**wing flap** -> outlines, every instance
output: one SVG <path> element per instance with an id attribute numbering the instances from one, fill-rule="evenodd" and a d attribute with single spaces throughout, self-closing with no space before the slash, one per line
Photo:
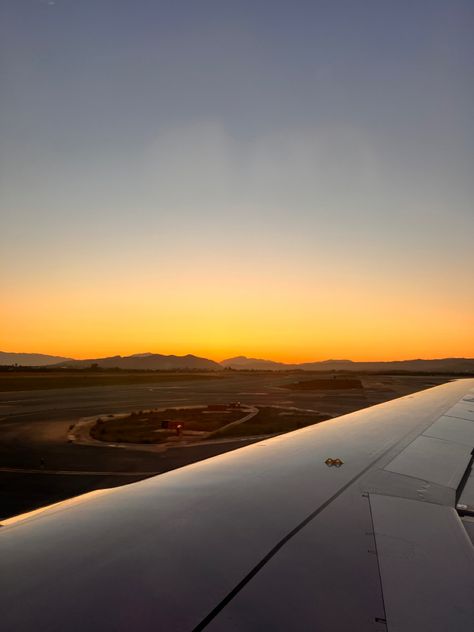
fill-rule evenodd
<path id="1" fill-rule="evenodd" d="M 370 499 L 388 628 L 392 632 L 407 632 L 425 630 L 432 632 L 445 632 L 450 629 L 458 632 L 471 631 L 474 618 L 474 577 L 472 572 L 474 565 L 474 550 L 465 530 L 455 510 L 451 507 L 400 498 L 370 494 Z"/>
<path id="2" fill-rule="evenodd" d="M 424 435 L 466 445 L 470 447 L 474 447 L 474 422 L 459 418 L 445 416 L 441 416 L 424 434 Z"/>
<path id="3" fill-rule="evenodd" d="M 399 474 L 430 482 L 454 490 L 458 487 L 471 460 L 471 447 L 461 444 L 432 437 L 421 435 L 411 443 L 385 467 L 385 470 Z"/>

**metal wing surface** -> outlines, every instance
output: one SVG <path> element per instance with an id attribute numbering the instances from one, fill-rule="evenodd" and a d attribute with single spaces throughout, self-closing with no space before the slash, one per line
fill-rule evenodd
<path id="1" fill-rule="evenodd" d="M 0 531 L 0 585 L 1 627 L 5 632 L 154 631 L 343 631 L 472 631 L 474 627 L 474 549 L 468 533 L 473 533 L 474 485 L 471 471 L 474 442 L 474 380 L 459 380 L 268 440 L 140 482 L 79 497 L 24 517 L 5 521 Z M 326 465 L 327 458 L 342 460 L 341 467 Z"/>

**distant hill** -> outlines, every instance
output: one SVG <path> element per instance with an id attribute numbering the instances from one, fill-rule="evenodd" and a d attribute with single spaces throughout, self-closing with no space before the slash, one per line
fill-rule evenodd
<path id="1" fill-rule="evenodd" d="M 53 365 L 63 361 L 71 360 L 68 358 L 42 354 L 14 353 L 4 352 L 0 351 L 0 365 L 5 366 L 17 365 L 22 366 L 36 366 L 34 367 Z"/>
<path id="2" fill-rule="evenodd" d="M 406 371 L 462 373 L 474 372 L 474 359 L 464 358 L 451 358 L 427 360 L 422 359 L 382 362 L 356 362 L 349 360 L 331 360 L 293 364 L 288 364 L 261 359 L 250 358 L 239 356 L 222 361 L 221 365 L 225 367 L 239 370 L 297 370 L 322 371 Z"/>
<path id="3" fill-rule="evenodd" d="M 474 372 L 474 359 L 462 358 L 446 358 L 429 360 L 421 359 L 381 362 L 355 362 L 348 360 L 330 360 L 321 362 L 307 363 L 300 364 L 298 368 L 305 370 L 339 370 L 382 371 L 410 371 L 433 372 Z"/>
<path id="4" fill-rule="evenodd" d="M 222 370 L 222 366 L 218 363 L 208 359 L 190 355 L 181 356 L 146 353 L 144 354 L 137 354 L 123 357 L 119 355 L 105 358 L 95 358 L 83 360 L 70 360 L 58 363 L 57 367 L 74 368 L 84 368 L 89 367 L 94 364 L 101 368 L 114 368 L 138 370 L 183 370 L 187 369 L 192 370 Z"/>
<path id="5" fill-rule="evenodd" d="M 345 359 L 332 359 L 323 361 L 294 364 L 241 356 L 226 359 L 219 363 L 209 359 L 196 356 L 190 354 L 183 356 L 157 354 L 148 352 L 124 356 L 117 355 L 109 357 L 78 360 L 50 355 L 0 352 L 0 366 L 11 365 L 42 367 L 46 366 L 61 368 L 87 368 L 94 364 L 101 368 L 115 368 L 137 370 L 221 370 L 228 367 L 237 370 L 275 370 L 340 371 L 407 371 L 461 373 L 474 373 L 474 359 L 468 358 L 422 359 L 382 362 L 356 362 Z"/>
<path id="6" fill-rule="evenodd" d="M 238 356 L 222 361 L 220 364 L 225 367 L 236 369 L 245 369 L 276 370 L 287 370 L 297 365 L 288 365 L 284 363 L 261 359 L 252 358 L 248 358 L 244 356 Z"/>

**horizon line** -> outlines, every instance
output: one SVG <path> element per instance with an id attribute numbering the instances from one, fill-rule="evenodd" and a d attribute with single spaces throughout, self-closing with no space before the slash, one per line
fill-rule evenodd
<path id="1" fill-rule="evenodd" d="M 72 361 L 101 360 L 114 357 L 127 358 L 135 356 L 158 355 L 165 357 L 169 356 L 180 357 L 192 356 L 203 359 L 210 360 L 219 364 L 226 361 L 237 358 L 243 358 L 256 361 L 271 362 L 288 365 L 296 365 L 318 363 L 338 362 L 367 363 L 404 362 L 424 361 L 447 360 L 470 360 L 474 359 L 473 357 L 465 356 L 447 356 L 445 355 L 437 357 L 410 357 L 402 359 L 374 359 L 354 360 L 350 358 L 341 358 L 333 357 L 321 359 L 287 361 L 251 356 L 247 356 L 243 354 L 232 356 L 227 356 L 220 360 L 205 355 L 201 355 L 194 353 L 186 353 L 181 355 L 174 353 L 144 352 L 133 353 L 126 355 L 119 354 L 95 356 L 77 357 L 47 352 L 25 351 L 6 351 L 0 350 L 0 353 L 11 354 L 34 355 L 39 355 L 64 358 L 65 360 Z"/>

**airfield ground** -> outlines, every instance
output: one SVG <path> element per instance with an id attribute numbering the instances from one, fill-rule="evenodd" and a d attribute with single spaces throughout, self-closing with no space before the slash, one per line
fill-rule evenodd
<path id="1" fill-rule="evenodd" d="M 167 377 L 147 374 L 121 376 L 121 382 L 109 384 L 101 372 L 94 383 L 94 373 L 87 374 L 87 385 L 76 383 L 60 388 L 65 383 L 56 381 L 54 389 L 47 380 L 33 384 L 35 375 L 17 375 L 10 391 L 4 375 L 0 375 L 0 518 L 4 518 L 95 489 L 123 485 L 243 446 L 285 429 L 274 422 L 282 420 L 281 410 L 299 409 L 294 414 L 303 425 L 307 415 L 315 411 L 324 416 L 336 416 L 402 396 L 449 381 L 453 376 L 359 375 L 363 388 L 342 389 L 292 388 L 291 384 L 319 377 L 311 374 L 225 372 L 204 377 L 179 374 Z M 71 428 L 81 419 L 148 409 L 225 404 L 236 401 L 250 407 L 259 407 L 261 416 L 250 419 L 246 428 L 241 427 L 199 443 L 185 441 L 182 445 L 146 446 L 123 444 L 117 448 L 103 442 L 85 443 L 68 440 Z"/>

